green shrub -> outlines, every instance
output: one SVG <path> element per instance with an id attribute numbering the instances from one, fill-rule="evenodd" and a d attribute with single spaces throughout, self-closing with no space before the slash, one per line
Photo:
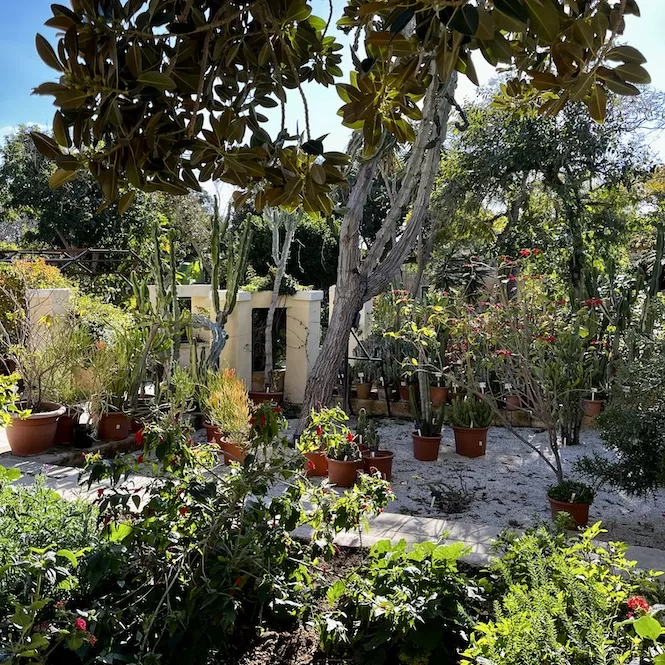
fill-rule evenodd
<path id="1" fill-rule="evenodd" d="M 600 533 L 600 525 L 596 524 L 579 537 L 569 540 L 562 534 L 555 535 L 542 526 L 521 536 L 507 535 L 496 544 L 501 557 L 490 568 L 490 587 L 494 601 L 490 619 L 475 626 L 470 646 L 463 654 L 462 665 L 489 663 L 505 665 L 600 665 L 624 662 L 620 659 L 630 646 L 627 637 L 615 633 L 616 624 L 625 616 L 625 603 L 635 588 L 631 572 L 632 564 L 625 559 L 626 546 L 614 543 L 603 546 L 591 542 Z"/>
<path id="2" fill-rule="evenodd" d="M 326 594 L 331 610 L 319 618 L 322 648 L 344 655 L 352 655 L 356 661 L 367 663 L 381 663 L 397 654 L 403 663 L 453 663 L 458 648 L 464 644 L 469 619 L 464 606 L 474 594 L 473 589 L 458 569 L 457 563 L 464 550 L 463 544 L 444 545 L 427 542 L 407 550 L 406 541 L 402 540 L 393 546 L 387 539 L 372 546 L 365 565 L 332 585 Z"/>

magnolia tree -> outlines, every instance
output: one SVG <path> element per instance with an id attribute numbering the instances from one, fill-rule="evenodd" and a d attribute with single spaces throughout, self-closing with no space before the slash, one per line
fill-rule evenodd
<path id="1" fill-rule="evenodd" d="M 136 189 L 184 194 L 199 189 L 201 181 L 222 180 L 238 188 L 233 197 L 238 205 L 251 200 L 259 213 L 266 205 L 324 215 L 331 214 L 333 188 L 346 185 L 348 154 L 328 150 L 322 137 L 311 136 L 306 92 L 341 81 L 341 44 L 333 37 L 333 10 L 327 20 L 314 16 L 304 0 L 150 0 L 72 0 L 72 10 L 56 4 L 47 25 L 62 31 L 55 49 L 40 35 L 36 46 L 43 60 L 61 75 L 58 81 L 41 84 L 34 92 L 53 96 L 57 110 L 53 121 L 54 139 L 34 132 L 36 147 L 60 166 L 50 179 L 54 187 L 75 179 L 77 170 L 88 169 L 97 178 L 109 203 L 118 199 L 121 212 L 130 205 Z M 352 50 L 353 72 L 336 86 L 343 103 L 339 111 L 341 123 L 362 133 L 362 149 L 341 227 L 336 297 L 329 330 L 307 385 L 304 413 L 316 402 L 329 400 L 356 313 L 365 302 L 382 291 L 410 253 L 423 226 L 445 134 L 457 71 L 476 81 L 473 55 L 515 73 L 501 89 L 504 104 L 554 115 L 570 100 L 582 100 L 596 120 L 603 121 L 608 93 L 637 94 L 635 84 L 649 79 L 638 50 L 616 43 L 625 28 L 624 14 L 639 14 L 635 0 L 379 0 L 349 0 L 336 25 L 354 36 Z M 393 139 L 410 146 L 409 158 L 382 225 L 369 247 L 360 247 L 360 223 L 383 150 Z M 292 135 L 286 124 L 286 105 L 290 89 L 303 99 L 305 135 Z M 278 107 L 282 125 L 272 136 L 262 108 Z"/>

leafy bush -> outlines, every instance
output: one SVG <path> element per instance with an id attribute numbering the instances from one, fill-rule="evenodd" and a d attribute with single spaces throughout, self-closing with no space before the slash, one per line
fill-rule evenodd
<path id="1" fill-rule="evenodd" d="M 611 399 L 604 412 L 598 419 L 600 433 L 608 449 L 613 453 L 611 457 L 604 455 L 587 456 L 578 462 L 578 469 L 602 482 L 606 482 L 631 494 L 645 495 L 665 485 L 665 348 L 659 348 L 652 356 L 621 365 L 614 380 Z"/>
<path id="2" fill-rule="evenodd" d="M 616 543 L 600 546 L 591 541 L 600 533 L 600 524 L 596 524 L 579 537 L 569 540 L 562 534 L 555 535 L 542 526 L 519 537 L 509 534 L 498 542 L 497 549 L 501 557 L 491 567 L 489 584 L 494 600 L 492 618 L 475 626 L 470 645 L 463 655 L 462 664 L 499 663 L 503 665 L 596 665 L 625 662 L 619 659 L 631 645 L 627 636 L 615 635 L 615 626 L 623 616 L 625 604 L 635 588 L 632 566 L 625 558 L 626 546 Z"/>
<path id="3" fill-rule="evenodd" d="M 322 647 L 344 655 L 351 653 L 358 662 L 380 663 L 397 653 L 402 663 L 454 663 L 456 650 L 464 644 L 469 618 L 464 606 L 475 591 L 458 569 L 457 562 L 464 551 L 463 544 L 443 545 L 429 542 L 416 545 L 408 551 L 406 541 L 402 540 L 393 546 L 387 539 L 372 545 L 366 564 L 332 585 L 326 594 L 331 609 L 319 618 Z"/>

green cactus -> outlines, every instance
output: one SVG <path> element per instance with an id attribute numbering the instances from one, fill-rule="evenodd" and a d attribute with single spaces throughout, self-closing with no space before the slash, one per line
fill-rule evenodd
<path id="1" fill-rule="evenodd" d="M 359 412 L 356 429 L 356 434 L 364 440 L 369 422 L 365 408 L 361 408 Z"/>
<path id="2" fill-rule="evenodd" d="M 364 438 L 364 442 L 368 447 L 370 452 L 376 452 L 379 450 L 380 442 L 380 436 L 377 429 L 376 425 L 374 421 L 367 422 Z"/>
<path id="3" fill-rule="evenodd" d="M 454 427 L 473 428 L 482 428 L 489 427 L 493 419 L 493 410 L 489 404 L 474 397 L 470 397 L 466 396 L 463 400 L 457 399 L 453 400 L 451 410 L 451 422 Z"/>
<path id="4" fill-rule="evenodd" d="M 420 402 L 427 400 L 428 406 L 424 413 L 421 409 L 419 401 L 416 396 L 415 388 L 413 384 L 409 386 L 409 396 L 411 413 L 416 425 L 422 436 L 439 436 L 443 425 L 445 409 L 444 403 L 436 410 L 432 408 L 429 402 L 429 386 L 425 387 L 426 395 L 421 398 Z"/>

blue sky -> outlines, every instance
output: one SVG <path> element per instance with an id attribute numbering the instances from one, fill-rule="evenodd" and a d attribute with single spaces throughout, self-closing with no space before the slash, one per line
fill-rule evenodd
<path id="1" fill-rule="evenodd" d="M 50 98 L 31 96 L 32 88 L 45 81 L 56 79 L 57 73 L 43 64 L 36 53 L 34 45 L 35 32 L 40 32 L 52 41 L 56 31 L 43 26 L 43 22 L 51 16 L 50 7 L 52 0 L 3 0 L 3 29 L 0 35 L 0 55 L 4 64 L 0 72 L 0 136 L 21 123 L 34 123 L 50 125 L 54 110 Z M 643 51 L 655 87 L 665 90 L 665 0 L 639 0 L 642 17 L 638 19 L 629 16 L 625 40 Z M 333 87 L 327 90 L 312 86 L 308 93 L 312 131 L 314 137 L 329 133 L 324 145 L 328 150 L 343 149 L 349 132 L 340 125 L 336 112 L 341 103 Z M 301 131 L 303 112 L 299 97 L 295 95 L 289 100 L 288 121 L 292 128 L 298 120 Z M 481 82 L 486 82 L 492 76 L 492 70 L 478 55 L 475 60 Z M 323 17 L 328 17 L 328 0 L 313 0 L 314 12 Z M 473 95 L 474 86 L 464 79 L 458 90 L 458 98 L 467 98 Z M 343 0 L 334 0 L 335 12 L 338 16 L 345 3 Z M 349 68 L 350 58 L 345 54 L 344 70 Z M 665 160 L 665 142 L 658 141 L 664 148 L 659 151 Z"/>

